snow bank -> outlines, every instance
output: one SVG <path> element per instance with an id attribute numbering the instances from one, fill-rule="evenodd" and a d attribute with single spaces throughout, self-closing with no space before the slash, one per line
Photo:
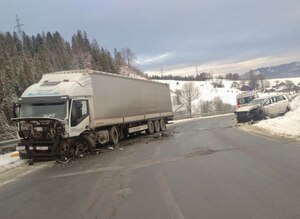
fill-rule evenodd
<path id="1" fill-rule="evenodd" d="M 275 118 L 261 121 L 258 123 L 253 126 L 255 126 L 266 130 L 272 134 L 274 134 L 282 136 L 286 136 L 298 139 L 300 139 L 300 98 L 298 95 L 291 103 L 292 110 L 289 112 L 285 114 L 285 116 Z"/>
<path id="2" fill-rule="evenodd" d="M 3 154 L 5 155 L 0 155 L 0 172 L 2 172 L 8 169 L 19 166 L 25 163 L 25 161 L 24 160 L 20 160 L 19 155 L 18 157 L 18 152 L 10 152 L 12 153 Z"/>

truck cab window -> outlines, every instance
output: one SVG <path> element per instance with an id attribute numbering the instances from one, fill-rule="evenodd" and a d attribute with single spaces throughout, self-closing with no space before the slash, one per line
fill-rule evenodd
<path id="1" fill-rule="evenodd" d="M 88 112 L 88 104 L 87 100 L 75 100 L 77 101 L 73 101 L 71 112 L 71 125 L 72 127 L 76 126 L 87 117 L 89 113 Z"/>

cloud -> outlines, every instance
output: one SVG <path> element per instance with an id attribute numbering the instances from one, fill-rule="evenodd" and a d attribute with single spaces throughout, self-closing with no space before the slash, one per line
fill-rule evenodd
<path id="1" fill-rule="evenodd" d="M 220 61 L 218 62 L 213 62 L 202 64 L 187 67 L 183 67 L 177 66 L 172 69 L 165 69 L 164 71 L 165 75 L 171 74 L 176 75 L 192 75 L 197 73 L 205 72 L 209 72 L 217 75 L 221 74 L 232 73 L 244 73 L 250 70 L 250 69 L 254 69 L 262 67 L 266 67 L 276 65 L 288 63 L 292 60 L 298 60 L 300 56 L 300 53 L 291 54 L 286 56 L 268 56 L 245 60 L 237 60 L 229 62 Z M 149 75 L 158 75 L 161 73 L 158 71 L 145 71 Z"/>
<path id="2" fill-rule="evenodd" d="M 15 14 L 19 15 L 21 22 L 25 24 L 22 28 L 29 34 L 35 34 L 44 31 L 59 31 L 66 40 L 70 40 L 73 33 L 80 29 L 86 31 L 91 39 L 95 38 L 100 45 L 112 51 L 114 48 L 121 49 L 127 47 L 131 49 L 139 59 L 139 65 L 144 71 L 151 72 L 157 71 L 161 68 L 168 70 L 187 68 L 193 69 L 195 65 L 204 66 L 216 66 L 219 72 L 230 71 L 237 71 L 238 69 L 255 68 L 256 62 L 249 62 L 245 68 L 240 62 L 244 60 L 254 60 L 264 57 L 286 57 L 293 53 L 300 51 L 300 0 L 226 0 L 221 1 L 201 0 L 162 0 L 158 3 L 152 0 L 87 0 L 83 2 L 78 0 L 53 1 L 41 0 L 23 1 L 11 0 L 5 2 L 0 9 L 1 31 L 12 31 L 14 26 Z M 270 59 L 265 59 L 264 64 L 269 65 L 274 62 Z M 295 61 L 290 59 L 286 62 Z"/>
<path id="3" fill-rule="evenodd" d="M 156 55 L 158 56 L 148 57 L 139 57 L 137 63 L 138 64 L 141 66 L 143 66 L 155 63 L 161 63 L 172 55 L 171 53 L 163 53 L 165 54 Z"/>

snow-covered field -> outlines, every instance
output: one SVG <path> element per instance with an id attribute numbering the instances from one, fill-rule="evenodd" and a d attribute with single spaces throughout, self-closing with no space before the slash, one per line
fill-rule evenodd
<path id="1" fill-rule="evenodd" d="M 202 81 L 187 81 L 165 80 L 157 80 L 160 82 L 169 84 L 171 92 L 173 92 L 178 89 L 182 89 L 182 86 L 187 82 L 193 82 L 198 89 L 199 93 L 198 99 L 195 101 L 198 102 L 201 100 L 204 101 L 210 101 L 214 99 L 216 97 L 220 97 L 224 103 L 227 103 L 232 105 L 236 105 L 236 95 L 242 92 L 237 89 L 233 88 L 231 88 L 233 81 L 226 80 L 222 80 L 222 82 L 224 86 L 223 88 L 214 88 L 212 84 L 212 82 L 216 82 L 220 80 L 214 79 L 216 80 Z"/>
<path id="2" fill-rule="evenodd" d="M 298 95 L 291 103 L 291 107 L 292 107 L 291 111 L 287 113 L 283 116 L 271 119 L 261 121 L 253 126 L 258 127 L 264 129 L 272 134 L 274 134 L 287 137 L 291 137 L 296 139 L 300 139 L 300 98 Z"/>

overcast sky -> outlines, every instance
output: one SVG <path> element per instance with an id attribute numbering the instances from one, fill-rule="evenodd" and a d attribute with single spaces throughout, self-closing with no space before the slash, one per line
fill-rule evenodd
<path id="1" fill-rule="evenodd" d="M 60 32 L 66 40 L 70 40 L 72 35 L 79 29 L 86 31 L 91 39 L 95 38 L 100 45 L 108 49 L 130 47 L 138 57 L 138 66 L 147 73 L 159 74 L 161 67 L 166 74 L 195 74 L 197 65 L 199 72 L 206 71 L 218 73 L 236 72 L 240 73 L 263 66 L 269 66 L 296 61 L 300 61 L 300 0 L 162 0 L 158 1 L 152 0 L 58 0 L 30 0 L 26 1 L 18 0 L 1 0 L 0 11 L 0 31 L 14 31 L 16 13 L 21 18 L 21 22 L 25 24 L 22 28 L 28 34 L 36 34 L 43 31 Z"/>

